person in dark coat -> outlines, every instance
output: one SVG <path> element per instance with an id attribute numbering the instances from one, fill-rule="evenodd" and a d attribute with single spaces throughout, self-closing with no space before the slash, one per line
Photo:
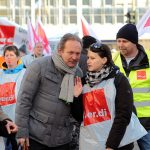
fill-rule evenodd
<path id="1" fill-rule="evenodd" d="M 63 36 L 60 41 L 58 48 L 52 56 L 42 57 L 34 61 L 27 68 L 26 72 L 22 81 L 18 96 L 16 107 L 16 114 L 15 121 L 19 128 L 17 135 L 18 141 L 22 146 L 26 142 L 28 147 L 30 144 L 30 150 L 40 150 L 44 149 L 49 150 L 53 149 L 58 150 L 73 150 L 70 147 L 71 138 L 72 130 L 72 126 L 70 120 L 71 110 L 71 106 L 74 102 L 73 98 L 74 98 L 73 92 L 74 86 L 74 78 L 77 76 L 82 76 L 82 72 L 78 65 L 78 60 L 79 62 L 82 46 L 82 41 L 78 36 L 68 33 Z"/>
<path id="2" fill-rule="evenodd" d="M 27 55 L 27 48 L 25 44 L 21 45 L 21 47 L 19 49 L 20 55 L 21 57 L 25 55 Z"/>

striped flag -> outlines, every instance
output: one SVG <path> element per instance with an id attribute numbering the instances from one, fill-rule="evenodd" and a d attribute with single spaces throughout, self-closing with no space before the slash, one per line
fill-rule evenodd
<path id="1" fill-rule="evenodd" d="M 44 49 L 44 53 L 47 55 L 51 55 L 52 54 L 50 45 L 49 44 L 46 34 L 44 30 L 44 28 L 41 21 L 38 19 L 36 26 L 36 32 L 39 38 L 40 42 L 42 42 Z"/>
<path id="2" fill-rule="evenodd" d="M 84 36 L 90 35 L 91 36 L 97 39 L 98 39 L 98 38 L 94 32 L 91 27 L 86 20 L 82 14 L 80 21 L 81 19 L 81 26 L 79 28 L 79 33 L 81 38 Z"/>
<path id="3" fill-rule="evenodd" d="M 139 21 L 136 26 L 138 31 L 139 36 L 143 35 L 145 33 L 150 33 L 150 10 L 149 8 Z"/>
<path id="4" fill-rule="evenodd" d="M 39 42 L 39 39 L 35 31 L 35 29 L 34 29 L 30 20 L 28 16 L 28 24 L 27 22 L 28 31 L 27 35 L 28 39 L 28 48 L 31 52 L 35 46 L 36 43 Z"/>

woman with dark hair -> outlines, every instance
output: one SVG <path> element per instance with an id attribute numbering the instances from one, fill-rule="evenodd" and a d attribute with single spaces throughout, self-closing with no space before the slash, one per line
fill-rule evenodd
<path id="1" fill-rule="evenodd" d="M 4 59 L 3 68 L 5 69 L 0 70 L 0 105 L 2 108 L 5 114 L 7 114 L 13 122 L 15 119 L 15 110 L 17 98 L 17 95 L 20 87 L 21 81 L 25 72 L 24 66 L 23 65 L 20 61 L 19 51 L 17 47 L 13 45 L 6 45 L 4 48 L 3 57 L 4 55 Z M 8 143 L 8 139 L 10 141 L 11 140 L 7 138 L 7 142 L 6 148 L 7 150 L 12 148 L 7 148 L 9 141 Z"/>
<path id="2" fill-rule="evenodd" d="M 137 118 L 133 112 L 133 96 L 131 88 L 127 78 L 122 74 L 119 71 L 118 67 L 113 64 L 111 52 L 108 46 L 104 44 L 98 42 L 91 45 L 88 51 L 87 58 L 88 56 L 87 63 L 88 70 L 86 75 L 83 79 L 81 84 L 81 78 L 76 78 L 75 82 L 74 91 L 74 95 L 77 99 L 82 98 L 83 106 L 83 113 L 82 115 L 81 106 L 78 102 L 76 106 L 79 111 L 72 113 L 77 120 L 83 121 L 80 128 L 80 140 L 79 144 L 80 146 L 80 150 L 132 150 L 134 146 L 132 143 L 140 137 L 146 134 L 146 132 L 139 122 Z"/>

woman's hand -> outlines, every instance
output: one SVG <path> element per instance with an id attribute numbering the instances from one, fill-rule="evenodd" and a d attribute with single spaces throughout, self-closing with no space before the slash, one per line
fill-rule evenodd
<path id="1" fill-rule="evenodd" d="M 76 77 L 74 81 L 74 96 L 77 97 L 82 93 L 82 85 L 81 78 L 80 77 Z"/>

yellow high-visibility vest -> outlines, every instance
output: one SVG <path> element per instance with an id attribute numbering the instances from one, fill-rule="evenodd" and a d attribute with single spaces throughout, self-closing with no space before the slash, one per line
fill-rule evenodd
<path id="1" fill-rule="evenodd" d="M 150 117 L 150 68 L 146 68 L 146 69 L 135 70 L 131 70 L 128 78 L 133 91 L 134 103 L 135 107 L 136 105 L 137 115 L 139 118 L 144 117 Z M 119 52 L 116 52 L 116 54 L 113 54 L 113 58 L 115 65 L 117 65 L 120 69 L 120 71 L 126 75 L 124 69 L 122 65 L 121 57 Z M 150 63 L 150 52 L 148 49 L 146 52 L 149 60 L 149 65 Z"/>

